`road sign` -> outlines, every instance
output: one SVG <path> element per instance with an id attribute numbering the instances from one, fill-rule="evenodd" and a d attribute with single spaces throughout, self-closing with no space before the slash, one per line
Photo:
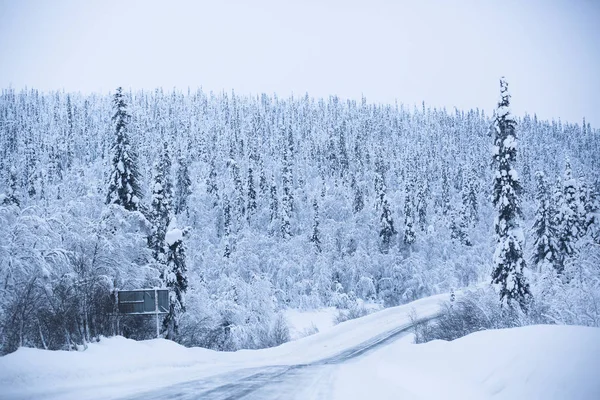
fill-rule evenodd
<path id="1" fill-rule="evenodd" d="M 118 305 L 118 312 L 124 314 L 158 314 L 168 313 L 169 309 L 168 293 L 168 289 L 138 289 L 140 290 L 122 291 L 117 291 Z"/>
<path id="2" fill-rule="evenodd" d="M 140 290 L 120 291 L 116 291 L 118 309 L 119 313 L 125 314 L 144 315 L 156 315 L 156 329 L 157 339 L 160 335 L 159 326 L 159 314 L 165 314 L 169 312 L 169 291 L 166 289 L 138 289 Z"/>

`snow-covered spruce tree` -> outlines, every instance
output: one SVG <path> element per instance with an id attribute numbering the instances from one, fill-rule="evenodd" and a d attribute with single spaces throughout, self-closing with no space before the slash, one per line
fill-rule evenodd
<path id="1" fill-rule="evenodd" d="M 381 241 L 381 246 L 380 246 L 382 253 L 388 253 L 392 240 L 393 236 L 397 233 L 394 227 L 394 223 L 392 215 L 388 201 L 385 195 L 382 202 L 381 210 L 380 223 L 380 230 L 379 234 Z"/>
<path id="2" fill-rule="evenodd" d="M 442 215 L 446 216 L 450 210 L 450 185 L 448 180 L 447 169 L 447 165 L 444 164 L 442 168 L 441 175 L 441 196 L 440 201 L 441 211 Z"/>
<path id="3" fill-rule="evenodd" d="M 421 231 L 425 231 L 427 227 L 427 198 L 426 193 L 427 189 L 426 187 L 427 183 L 422 181 L 420 185 L 419 184 L 419 189 L 417 195 L 417 200 L 416 209 L 418 221 L 418 225 Z"/>
<path id="4" fill-rule="evenodd" d="M 351 187 L 354 193 L 353 200 L 353 212 L 355 213 L 359 213 L 364 208 L 364 204 L 363 193 L 361 188 L 359 184 L 357 183 L 356 178 L 353 174 L 352 176 L 351 181 Z"/>
<path id="5" fill-rule="evenodd" d="M 523 273 L 526 264 L 523 253 L 523 245 L 524 237 L 520 224 L 521 211 L 519 201 L 519 196 L 521 189 L 517 173 L 514 168 L 517 152 L 516 122 L 510 112 L 510 96 L 507 82 L 503 76 L 500 80 L 501 96 L 495 114 L 494 124 L 495 132 L 493 151 L 493 163 L 496 169 L 493 190 L 493 204 L 498 212 L 495 221 L 496 247 L 493 260 L 492 283 L 498 286 L 501 303 L 513 308 L 515 302 L 520 306 L 522 310 L 526 310 L 531 296 L 530 289 Z"/>
<path id="6" fill-rule="evenodd" d="M 128 134 L 128 125 L 130 118 L 122 92 L 122 88 L 118 87 L 113 99 L 113 104 L 116 110 L 112 120 L 115 124 L 115 136 L 113 145 L 111 150 L 113 154 L 112 163 L 112 170 L 109 179 L 109 184 L 108 193 L 106 199 L 106 204 L 117 204 L 129 211 L 136 211 L 140 208 L 141 194 L 141 190 L 139 184 L 139 175 L 137 167 L 137 155 L 130 144 Z"/>
<path id="7" fill-rule="evenodd" d="M 279 204 L 277 186 L 274 174 L 273 173 L 271 177 L 270 194 L 270 200 L 269 204 L 270 212 L 270 219 L 271 223 L 277 220 L 279 213 Z"/>
<path id="8" fill-rule="evenodd" d="M 451 211 L 449 214 L 450 221 L 449 222 L 449 227 L 451 234 L 451 240 L 458 240 L 462 244 L 466 246 L 470 246 L 472 245 L 467 228 L 466 218 L 464 214 L 464 207 L 461 211 Z"/>
<path id="9" fill-rule="evenodd" d="M 283 192 L 281 200 L 281 216 L 282 220 L 281 227 L 281 232 L 284 239 L 291 237 L 292 234 L 291 229 L 291 221 L 294 208 L 294 201 L 292 191 L 292 184 L 293 186 L 292 177 L 291 164 L 289 161 L 289 155 L 287 155 L 287 151 L 284 151 L 282 178 L 282 182 Z"/>
<path id="10" fill-rule="evenodd" d="M 225 247 L 223 256 L 226 258 L 230 257 L 232 252 L 231 237 L 231 226 L 232 222 L 231 211 L 231 206 L 227 195 L 223 195 L 223 239 L 225 243 Z"/>
<path id="11" fill-rule="evenodd" d="M 405 190 L 404 215 L 405 216 L 404 223 L 404 233 L 403 240 L 405 244 L 409 246 L 413 244 L 415 240 L 414 218 L 413 215 L 413 199 L 414 185 L 412 181 L 412 177 L 409 177 Z"/>
<path id="12" fill-rule="evenodd" d="M 317 252 L 321 252 L 321 241 L 320 236 L 321 236 L 319 228 L 319 211 L 317 199 L 315 198 L 313 201 L 313 205 L 314 215 L 313 222 L 312 233 L 310 237 L 310 240 L 314 245 Z"/>
<path id="13" fill-rule="evenodd" d="M 163 321 L 163 328 L 166 333 L 166 338 L 172 340 L 177 336 L 178 330 L 178 317 L 180 313 L 185 312 L 185 300 L 184 296 L 188 286 L 184 238 L 188 233 L 187 229 L 179 229 L 175 228 L 175 219 L 174 217 L 165 237 L 166 245 L 168 249 L 165 269 L 163 273 L 163 280 L 165 287 L 169 289 L 169 311 Z"/>
<path id="14" fill-rule="evenodd" d="M 546 267 L 552 268 L 558 273 L 562 273 L 562 264 L 559 259 L 560 255 L 557 240 L 557 231 L 554 225 L 554 219 L 555 211 L 546 179 L 543 172 L 536 173 L 537 183 L 537 192 L 536 196 L 538 205 L 532 230 L 534 241 L 534 248 L 532 258 L 532 263 L 537 266 L 538 272 L 543 272 Z"/>
<path id="15" fill-rule="evenodd" d="M 2 198 L 2 202 L 0 204 L 5 205 L 13 205 L 20 206 L 20 202 L 18 198 L 17 189 L 17 173 L 15 168 L 11 167 L 10 169 L 8 183 L 7 188 L 8 186 L 8 191 L 6 195 Z"/>
<path id="16" fill-rule="evenodd" d="M 219 203 L 219 193 L 217 181 L 217 174 L 216 170 L 215 161 L 211 159 L 210 167 L 210 171 L 208 176 L 206 180 L 206 188 L 207 192 L 213 199 L 213 207 L 216 207 Z"/>
<path id="17" fill-rule="evenodd" d="M 175 199 L 174 210 L 175 214 L 180 214 L 188 211 L 188 197 L 192 194 L 191 185 L 192 183 L 190 177 L 188 160 L 184 156 L 180 156 L 178 159 L 174 201 Z"/>
<path id="18" fill-rule="evenodd" d="M 387 188 L 383 174 L 383 169 L 379 166 L 375 176 L 376 209 L 380 211 L 380 227 L 379 236 L 381 241 L 380 244 L 380 249 L 382 253 L 388 253 L 390 247 L 394 236 L 397 233 L 394 227 L 393 217 L 387 197 Z"/>
<path id="19" fill-rule="evenodd" d="M 253 170 L 251 166 L 248 167 L 247 190 L 247 218 L 250 223 L 252 216 L 256 213 L 257 209 L 257 194 L 255 188 Z"/>
<path id="20" fill-rule="evenodd" d="M 558 247 L 560 251 L 562 264 L 574 256 L 576 252 L 576 244 L 580 236 L 580 213 L 582 208 L 579 199 L 576 179 L 572 177 L 572 172 L 569 160 L 566 161 L 565 171 L 562 183 L 562 190 L 557 205 L 557 214 L 556 221 L 558 232 Z M 560 272 L 564 270 L 564 265 L 561 265 Z"/>
<path id="21" fill-rule="evenodd" d="M 476 225 L 479 219 L 478 209 L 477 194 L 477 186 L 475 174 L 470 171 L 467 175 L 467 179 L 463 180 L 463 188 L 461 194 L 463 206 L 464 219 L 467 225 L 474 226 Z"/>
<path id="22" fill-rule="evenodd" d="M 166 250 L 165 241 L 165 237 L 167 230 L 172 218 L 172 197 L 171 165 L 170 156 L 168 150 L 168 145 L 165 141 L 159 160 L 155 166 L 152 191 L 152 201 L 150 211 L 150 219 L 152 226 L 152 233 L 149 239 L 149 246 L 152 250 L 153 256 L 157 262 L 164 263 Z"/>

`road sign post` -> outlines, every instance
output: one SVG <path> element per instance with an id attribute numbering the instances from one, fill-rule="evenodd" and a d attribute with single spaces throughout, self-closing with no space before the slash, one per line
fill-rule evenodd
<path id="1" fill-rule="evenodd" d="M 117 304 L 117 310 L 119 314 L 142 315 L 154 315 L 156 319 L 156 329 L 157 339 L 160 335 L 159 314 L 168 314 L 169 310 L 168 300 L 169 296 L 168 289 L 143 289 L 124 291 L 116 291 L 115 295 Z"/>

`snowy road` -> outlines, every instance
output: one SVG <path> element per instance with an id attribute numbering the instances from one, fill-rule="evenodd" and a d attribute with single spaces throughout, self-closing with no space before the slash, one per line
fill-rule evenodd
<path id="1" fill-rule="evenodd" d="M 379 349 L 409 333 L 412 328 L 412 324 L 407 324 L 344 351 L 334 356 L 306 364 L 271 366 L 243 369 L 205 379 L 181 383 L 157 390 L 125 398 L 129 400 L 188 399 L 204 399 L 208 400 L 227 399 L 279 399 L 283 396 L 287 399 L 332 399 L 332 381 L 340 365 Z"/>

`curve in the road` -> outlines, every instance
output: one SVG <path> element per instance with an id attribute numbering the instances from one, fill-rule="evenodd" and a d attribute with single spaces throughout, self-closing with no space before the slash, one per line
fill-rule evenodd
<path id="1" fill-rule="evenodd" d="M 264 398 L 268 397 L 258 396 L 258 391 L 262 391 L 270 386 L 274 386 L 284 384 L 287 378 L 293 375 L 306 374 L 304 370 L 330 365 L 340 364 L 364 355 L 390 343 L 407 333 L 415 325 L 407 324 L 382 334 L 331 357 L 305 364 L 260 367 L 256 368 L 243 369 L 205 379 L 177 384 L 129 398 L 131 400 L 144 400 L 167 399 L 190 400 L 194 399 L 211 400 L 229 400 L 240 399 L 245 397 Z M 418 322 L 427 321 L 434 318 L 428 318 Z"/>

